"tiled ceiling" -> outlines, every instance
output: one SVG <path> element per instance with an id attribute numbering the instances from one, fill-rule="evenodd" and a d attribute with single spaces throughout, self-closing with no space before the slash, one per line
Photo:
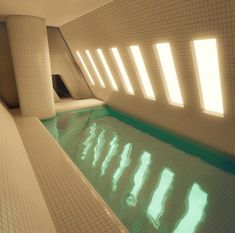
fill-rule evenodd
<path id="1" fill-rule="evenodd" d="M 51 1 L 45 0 L 0 0 L 0 21 L 4 21 L 6 16 L 13 14 L 26 15 L 30 15 L 42 17 L 46 19 L 46 24 L 50 26 L 60 26 L 89 12 L 104 5 L 114 0 L 49 0 Z"/>

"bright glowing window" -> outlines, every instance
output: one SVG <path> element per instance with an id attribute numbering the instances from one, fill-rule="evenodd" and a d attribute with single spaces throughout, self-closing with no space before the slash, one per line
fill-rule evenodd
<path id="1" fill-rule="evenodd" d="M 111 86 L 113 90 L 118 91 L 118 88 L 113 76 L 111 71 L 108 65 L 102 50 L 101 49 L 97 49 L 97 52 L 102 63 L 108 76 Z"/>
<path id="2" fill-rule="evenodd" d="M 159 43 L 155 45 L 158 55 L 161 66 L 163 81 L 167 94 L 169 103 L 183 107 L 183 99 L 181 93 L 176 71 L 170 45 L 169 43 Z"/>
<path id="3" fill-rule="evenodd" d="M 76 53 L 85 71 L 89 79 L 89 81 L 91 85 L 95 85 L 93 78 L 92 78 L 90 73 L 86 65 L 85 64 L 85 63 L 79 51 L 76 51 Z"/>
<path id="4" fill-rule="evenodd" d="M 221 85 L 219 66 L 217 47 L 216 39 L 206 39 L 204 40 L 194 40 L 194 48 L 197 67 L 198 72 L 198 76 L 200 91 L 200 96 L 204 111 L 206 112 L 223 116 L 224 113 L 223 104 Z"/>
<path id="5" fill-rule="evenodd" d="M 105 85 L 99 72 L 91 55 L 89 51 L 90 50 L 87 50 L 85 51 L 88 58 L 96 74 L 98 78 L 98 80 L 100 84 L 101 87 L 104 88 L 105 88 Z"/>
<path id="6" fill-rule="evenodd" d="M 122 60 L 120 56 L 119 52 L 117 48 L 112 48 L 111 50 L 114 57 L 116 63 L 120 72 L 121 76 L 124 86 L 125 89 L 128 94 L 134 95 L 134 91 L 129 79 L 128 75 Z"/>
<path id="7" fill-rule="evenodd" d="M 136 68 L 138 72 L 138 76 L 139 76 L 141 82 L 141 86 L 143 90 L 145 97 L 149 99 L 155 100 L 155 95 L 153 91 L 152 86 L 150 82 L 148 74 L 145 66 L 141 52 L 139 46 L 135 46 L 130 46 L 130 48 Z"/>

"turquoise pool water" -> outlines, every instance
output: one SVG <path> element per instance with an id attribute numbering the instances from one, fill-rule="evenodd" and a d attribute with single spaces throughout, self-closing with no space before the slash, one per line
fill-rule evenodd
<path id="1" fill-rule="evenodd" d="M 140 131 L 111 116 L 106 110 L 101 110 L 80 111 L 61 113 L 54 118 L 43 122 L 70 157 L 116 214 L 131 232 L 148 233 L 154 232 L 167 233 L 235 233 L 235 177 L 232 164 L 227 171 L 218 164 L 219 167 L 214 166 L 191 154 L 179 149 L 174 145 L 165 142 Z"/>

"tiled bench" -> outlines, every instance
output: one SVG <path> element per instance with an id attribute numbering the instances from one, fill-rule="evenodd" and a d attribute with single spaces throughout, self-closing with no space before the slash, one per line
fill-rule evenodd
<path id="1" fill-rule="evenodd" d="M 44 233 L 48 232 L 52 233 L 56 232 L 54 225 L 44 199 L 34 172 L 29 160 L 27 154 L 13 118 L 4 105 L 0 101 L 0 232 L 3 233 Z"/>

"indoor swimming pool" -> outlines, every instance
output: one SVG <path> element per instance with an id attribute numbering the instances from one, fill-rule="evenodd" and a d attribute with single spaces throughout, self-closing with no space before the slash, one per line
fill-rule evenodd
<path id="1" fill-rule="evenodd" d="M 234 161 L 227 158 L 222 159 L 215 155 L 214 161 L 210 161 L 213 153 L 208 151 L 211 155 L 202 161 L 203 153 L 199 151 L 199 156 L 195 156 L 197 148 L 191 148 L 188 144 L 182 147 L 182 142 L 173 137 L 163 140 L 166 134 L 160 133 L 158 138 L 144 132 L 149 130 L 138 130 L 143 126 L 133 127 L 138 123 L 133 119 L 132 125 L 126 124 L 132 120 L 110 113 L 109 109 L 102 107 L 101 108 L 58 113 L 56 117 L 49 120 L 43 121 L 44 124 L 97 191 L 130 232 L 137 233 L 150 232 L 171 233 L 234 233 L 235 225 L 234 219 L 235 215 L 235 188 Z"/>

